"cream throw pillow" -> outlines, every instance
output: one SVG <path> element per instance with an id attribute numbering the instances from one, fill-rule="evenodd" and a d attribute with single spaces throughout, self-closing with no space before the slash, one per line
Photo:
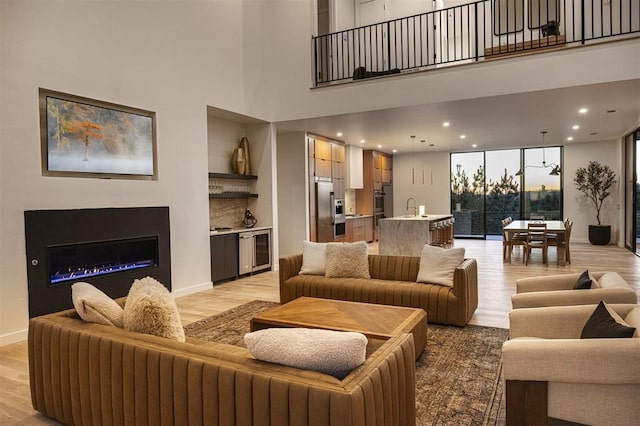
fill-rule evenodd
<path id="1" fill-rule="evenodd" d="M 368 256 L 368 245 L 364 242 L 358 242 L 354 243 L 328 243 L 326 250 L 326 267 L 325 276 L 336 278 L 370 278 Z"/>
<path id="2" fill-rule="evenodd" d="M 135 280 L 128 294 L 124 310 L 124 329 L 131 331 L 155 335 L 184 342 L 185 336 L 177 306 L 168 289 L 152 277 L 146 277 L 142 279 Z"/>
<path id="3" fill-rule="evenodd" d="M 445 249 L 438 247 L 429 245 L 425 245 L 422 250 L 418 275 L 417 282 L 436 284 L 453 287 L 454 270 L 464 261 L 465 252 L 465 248 L 457 248 Z"/>
<path id="4" fill-rule="evenodd" d="M 636 307 L 629 312 L 624 319 L 624 322 L 630 326 L 636 328 L 636 330 L 633 336 L 635 338 L 640 338 L 640 307 Z"/>
<path id="5" fill-rule="evenodd" d="M 255 358 L 260 360 L 325 373 L 341 379 L 347 376 L 349 372 L 365 362 L 367 339 L 362 333 L 315 329 L 297 328 L 270 328 L 249 333 L 244 336 L 245 345 Z"/>
<path id="6" fill-rule="evenodd" d="M 303 241 L 303 262 L 299 274 L 318 275 L 325 275 L 326 261 L 326 249 L 327 243 L 320 243 L 308 241 Z"/>
<path id="7" fill-rule="evenodd" d="M 72 295 L 72 302 L 78 314 L 84 321 L 119 327 L 123 328 L 123 309 L 112 299 L 103 292 L 89 283 L 83 282 L 77 282 L 71 285 Z"/>

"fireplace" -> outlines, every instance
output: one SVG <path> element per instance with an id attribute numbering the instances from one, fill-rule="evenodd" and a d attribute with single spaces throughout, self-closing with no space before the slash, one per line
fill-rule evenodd
<path id="1" fill-rule="evenodd" d="M 25 211 L 25 228 L 29 299 L 29 316 L 32 317 L 71 308 L 71 284 L 80 281 L 89 282 L 113 298 L 126 296 L 134 279 L 152 276 L 171 290 L 169 207 L 143 207 L 66 210 L 47 210 Z"/>

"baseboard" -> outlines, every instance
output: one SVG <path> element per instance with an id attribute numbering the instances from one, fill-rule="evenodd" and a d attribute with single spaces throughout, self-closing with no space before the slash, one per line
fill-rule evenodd
<path id="1" fill-rule="evenodd" d="M 11 344 L 20 342 L 26 340 L 28 336 L 28 329 L 23 329 L 25 330 L 21 330 L 3 335 L 0 336 L 0 346 L 6 346 Z"/>
<path id="2" fill-rule="evenodd" d="M 176 290 L 172 290 L 172 295 L 176 298 L 185 296 L 206 290 L 211 289 L 212 287 L 212 282 L 210 281 L 205 283 L 195 285 L 190 287 L 178 289 Z"/>

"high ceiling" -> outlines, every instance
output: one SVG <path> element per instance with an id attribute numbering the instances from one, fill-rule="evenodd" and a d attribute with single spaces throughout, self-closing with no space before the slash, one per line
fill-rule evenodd
<path id="1" fill-rule="evenodd" d="M 640 117 L 640 79 L 631 80 L 466 100 L 430 104 L 277 123 L 278 131 L 306 131 L 345 141 L 349 144 L 360 145 L 368 149 L 377 149 L 391 153 L 394 148 L 399 154 L 420 151 L 462 151 L 485 150 L 526 146 L 563 145 L 574 143 L 617 139 L 635 128 Z M 580 107 L 589 109 L 584 115 L 579 113 Z M 543 145 L 541 131 L 547 131 Z M 447 127 L 443 126 L 444 121 L 451 124 Z M 337 136 L 337 132 L 342 132 L 342 136 Z M 567 140 L 572 135 L 573 140 Z"/>

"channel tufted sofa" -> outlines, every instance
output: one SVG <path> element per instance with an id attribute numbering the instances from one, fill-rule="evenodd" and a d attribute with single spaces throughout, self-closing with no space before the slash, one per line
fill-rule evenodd
<path id="1" fill-rule="evenodd" d="M 477 263 L 475 259 L 467 258 L 455 269 L 453 287 L 416 282 L 420 264 L 420 257 L 398 256 L 368 255 L 370 279 L 356 278 L 330 278 L 320 275 L 299 275 L 304 260 L 302 253 L 280 258 L 279 265 L 279 286 L 281 304 L 303 296 L 419 308 L 426 310 L 428 322 L 463 326 L 469 321 L 478 305 Z"/>
<path id="2" fill-rule="evenodd" d="M 411 334 L 399 334 L 387 340 L 369 339 L 366 362 L 342 380 L 320 373 L 258 361 L 245 348 L 188 338 L 183 342 L 128 331 L 114 327 L 81 321 L 73 309 L 30 319 L 28 343 L 31 393 L 33 408 L 67 425 L 248 425 L 265 424 L 282 425 L 305 424 L 332 425 L 415 425 L 415 370 L 413 338 Z"/>

